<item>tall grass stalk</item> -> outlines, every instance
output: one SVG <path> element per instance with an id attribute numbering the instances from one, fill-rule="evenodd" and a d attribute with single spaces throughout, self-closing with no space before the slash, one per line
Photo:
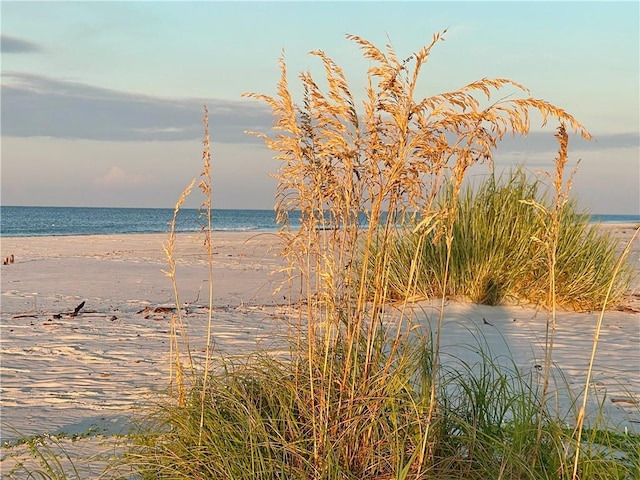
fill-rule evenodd
<path id="1" fill-rule="evenodd" d="M 184 190 L 175 205 L 167 243 L 163 244 L 163 249 L 170 268 L 163 273 L 171 279 L 176 305 L 176 312 L 171 316 L 170 339 L 170 394 L 173 399 L 177 393 L 176 401 L 179 406 L 185 405 L 187 389 L 194 387 L 196 383 L 196 366 L 192 357 L 187 332 L 184 325 L 182 303 L 180 297 L 176 275 L 175 244 L 177 219 L 182 206 L 191 193 L 196 182 L 195 178 Z M 207 387 L 206 383 L 210 375 L 210 368 L 212 348 L 213 296 L 213 255 L 212 238 L 213 232 L 211 211 L 212 201 L 211 164 L 208 109 L 205 104 L 203 111 L 204 138 L 203 143 L 203 168 L 198 186 L 203 196 L 203 200 L 200 206 L 200 214 L 204 221 L 201 232 L 204 238 L 204 244 L 207 255 L 208 275 L 208 298 L 206 344 L 206 349 L 203 372 L 197 374 L 202 376 L 202 386 L 201 391 L 204 396 Z M 186 381 L 179 339 L 182 338 L 182 345 L 186 351 L 186 355 L 190 374 L 190 382 Z M 201 423 L 204 423 L 204 411 L 201 411 Z M 204 406 L 204 398 L 200 403 Z"/>
<path id="2" fill-rule="evenodd" d="M 558 155 L 553 159 L 556 166 L 553 182 L 554 188 L 554 197 L 553 208 L 547 209 L 544 205 L 533 200 L 524 201 L 540 211 L 546 221 L 544 223 L 545 227 L 542 238 L 534 237 L 532 240 L 542 246 L 547 254 L 549 277 L 548 303 L 550 307 L 550 311 L 547 316 L 545 335 L 545 353 L 541 408 L 542 411 L 546 405 L 552 363 L 552 355 L 553 351 L 557 318 L 556 286 L 557 252 L 559 242 L 561 213 L 568 201 L 568 194 L 571 188 L 573 176 L 572 174 L 565 186 L 563 178 L 565 166 L 568 160 L 568 136 L 565 125 L 561 123 L 555 136 L 559 143 Z M 540 443 L 542 436 L 542 420 L 540 420 L 536 436 L 537 440 L 536 444 Z"/>
<path id="3" fill-rule="evenodd" d="M 619 271 L 625 259 L 629 253 L 635 239 L 638 235 L 640 231 L 640 227 L 638 227 L 625 247 L 618 260 L 615 266 L 607 294 L 598 318 L 594 333 L 594 338 L 592 344 L 592 349 L 589 361 L 585 382 L 585 386 L 582 400 L 582 404 L 578 412 L 576 426 L 574 432 L 577 432 L 575 455 L 573 465 L 572 480 L 578 480 L 578 469 L 585 413 L 595 358 L 597 348 L 608 299 Z"/>
<path id="4" fill-rule="evenodd" d="M 205 224 L 203 228 L 204 239 L 204 243 L 207 254 L 208 276 L 208 305 L 207 314 L 206 349 L 204 366 L 204 370 L 202 376 L 201 402 L 202 406 L 200 420 L 200 433 L 203 430 L 205 413 L 204 409 L 207 384 L 210 374 L 210 365 L 212 349 L 212 325 L 213 303 L 213 249 L 212 238 L 213 232 L 211 208 L 212 202 L 211 163 L 208 108 L 205 104 L 203 119 L 204 129 L 203 152 L 202 156 L 204 165 L 199 186 L 204 198 L 203 202 L 200 207 L 201 213 L 205 218 Z M 199 437 L 199 446 L 202 441 L 201 434 Z"/>
<path id="5" fill-rule="evenodd" d="M 184 190 L 176 203 L 170 225 L 169 237 L 167 243 L 163 244 L 163 248 L 169 269 L 163 272 L 171 280 L 176 306 L 175 313 L 171 313 L 170 334 L 169 388 L 171 399 L 176 398 L 178 405 L 184 405 L 186 398 L 186 384 L 181 355 L 179 337 L 187 352 L 188 364 L 192 379 L 195 374 L 193 361 L 190 350 L 187 332 L 184 325 L 182 313 L 182 308 L 176 275 L 175 249 L 176 225 L 178 216 L 183 203 L 189 195 L 195 183 L 195 178 Z"/>

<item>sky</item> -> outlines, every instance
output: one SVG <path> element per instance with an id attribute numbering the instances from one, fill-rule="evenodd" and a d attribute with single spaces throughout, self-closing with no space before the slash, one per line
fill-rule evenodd
<path id="1" fill-rule="evenodd" d="M 324 72 L 319 60 L 307 52 L 320 49 L 341 65 L 356 96 L 363 94 L 369 63 L 346 34 L 358 35 L 381 47 L 390 42 L 402 59 L 430 42 L 433 34 L 447 29 L 445 40 L 434 47 L 428 64 L 423 68 L 418 98 L 456 89 L 484 77 L 507 77 L 527 86 L 533 97 L 544 99 L 568 111 L 584 124 L 593 137 L 591 142 L 569 137 L 569 169 L 580 160 L 572 191 L 584 209 L 599 214 L 640 214 L 640 4 L 636 2 L 331 2 L 327 1 L 269 2 L 17 2 L 1 1 L 1 198 L 2 205 L 66 206 L 172 207 L 186 185 L 202 171 L 202 105 L 209 106 L 212 147 L 214 208 L 273 208 L 276 181 L 270 176 L 280 165 L 261 141 L 244 133 L 248 130 L 270 132 L 273 117 L 265 104 L 240 96 L 247 91 L 275 96 L 279 77 L 278 60 L 284 51 L 294 100 L 300 101 L 299 72 L 308 71 L 320 78 Z M 557 146 L 553 136 L 557 123 L 542 128 L 538 120 L 527 138 L 507 138 L 494 153 L 498 172 L 520 164 L 532 172 L 552 169 Z M 486 165 L 472 171 L 479 178 L 488 172 Z M 194 195 L 185 206 L 196 206 L 203 200 Z"/>

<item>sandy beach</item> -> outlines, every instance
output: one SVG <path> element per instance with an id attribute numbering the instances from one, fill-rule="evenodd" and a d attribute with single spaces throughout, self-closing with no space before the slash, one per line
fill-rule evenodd
<path id="1" fill-rule="evenodd" d="M 93 432 L 108 436 L 126 431 L 139 406 L 161 395 L 167 386 L 169 370 L 169 310 L 174 300 L 171 280 L 162 272 L 168 268 L 161 245 L 168 237 L 164 234 L 59 237 L 1 238 L 1 258 L 14 255 L 14 263 L 1 266 L 1 438 L 4 446 L 25 435 Z M 214 271 L 214 348 L 217 355 L 247 354 L 258 348 L 282 348 L 278 335 L 286 333 L 286 317 L 294 313 L 288 306 L 291 296 L 287 289 L 272 294 L 285 277 L 275 272 L 282 264 L 276 253 L 278 237 L 273 234 L 227 233 L 215 233 L 213 245 Z M 474 362 L 474 344 L 481 338 L 495 357 L 512 358 L 523 373 L 541 375 L 546 312 L 523 306 L 491 307 L 451 301 L 446 308 L 443 329 L 443 360 L 460 357 Z M 606 396 L 604 409 L 621 430 L 640 431 L 640 317 L 639 310 L 640 290 L 637 279 L 622 310 L 607 311 L 600 340 L 593 380 L 594 393 Z M 185 317 L 196 361 L 204 356 L 208 290 L 208 265 L 200 237 L 179 233 L 176 245 L 177 277 L 182 301 L 190 306 Z M 584 383 L 598 313 L 560 312 L 553 360 L 564 377 L 558 387 L 559 409 L 566 409 L 566 397 L 561 388 L 565 381 L 576 394 Z M 20 447 L 3 448 L 0 467 L 4 473 L 15 463 Z M 427 325 L 437 315 L 428 302 L 417 307 L 418 320 Z M 620 240 L 628 239 L 634 231 L 630 225 L 607 225 Z M 638 265 L 640 248 L 636 240 L 630 259 Z M 78 444 L 93 453 L 90 440 Z M 76 316 L 69 315 L 84 301 Z"/>

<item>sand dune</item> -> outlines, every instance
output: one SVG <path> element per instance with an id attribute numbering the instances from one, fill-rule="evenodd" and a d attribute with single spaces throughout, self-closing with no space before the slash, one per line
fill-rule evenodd
<path id="1" fill-rule="evenodd" d="M 173 295 L 172 283 L 162 272 L 167 268 L 162 247 L 166 234 L 66 237 L 2 238 L 2 257 L 14 254 L 14 264 L 2 266 L 1 327 L 1 370 L 2 443 L 13 442 L 22 435 L 65 432 L 69 434 L 91 431 L 107 435 L 125 431 L 138 405 L 162 395 L 168 379 L 169 325 Z M 292 293 L 285 290 L 273 296 L 273 291 L 283 280 L 282 274 L 273 273 L 282 263 L 275 255 L 278 239 L 272 234 L 226 233 L 214 234 L 214 352 L 226 355 L 249 353 L 257 348 L 282 348 L 287 317 L 294 313 L 287 305 Z M 444 312 L 442 361 L 480 361 L 474 344 L 480 341 L 507 364 L 512 360 L 526 375 L 541 376 L 546 313 L 523 307 L 489 307 L 451 301 Z M 632 312 L 610 311 L 606 316 L 598 351 L 593 387 L 598 396 L 606 395 L 605 406 L 611 418 L 622 428 L 640 431 L 640 410 L 635 403 L 640 401 L 640 314 Z M 190 306 L 185 316 L 195 361 L 204 357 L 208 290 L 208 266 L 200 238 L 180 233 L 176 246 L 177 271 L 181 300 Z M 560 313 L 554 355 L 557 367 L 559 410 L 567 410 L 566 384 L 577 395 L 583 387 L 597 313 Z M 427 329 L 435 315 L 435 304 L 424 303 L 415 307 L 417 321 Z M 22 447 L 3 450 L 2 469 L 9 468 Z M 633 230 L 624 225 L 608 227 L 625 239 Z M 88 451 L 99 450 L 98 441 L 84 440 Z M 639 248 L 637 242 L 631 257 L 637 264 Z M 70 316 L 82 301 L 86 303 L 76 316 Z M 637 295 L 628 304 L 637 307 Z"/>

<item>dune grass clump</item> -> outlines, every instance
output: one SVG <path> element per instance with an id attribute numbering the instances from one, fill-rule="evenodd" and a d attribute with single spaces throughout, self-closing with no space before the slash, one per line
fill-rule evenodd
<path id="1" fill-rule="evenodd" d="M 500 178 L 491 175 L 478 186 L 468 184 L 460 193 L 457 214 L 453 228 L 453 239 L 447 291 L 443 290 L 443 273 L 447 255 L 446 246 L 441 242 L 437 242 L 433 233 L 423 242 L 419 237 L 419 233 L 408 230 L 399 234 L 392 244 L 394 258 L 389 277 L 393 296 L 400 298 L 407 291 L 406 274 L 413 260 L 418 242 L 422 245 L 420 270 L 417 274 L 415 294 L 419 299 L 446 296 L 469 299 L 476 303 L 496 305 L 512 302 L 523 302 L 549 307 L 548 294 L 550 275 L 545 251 L 535 239 L 543 238 L 546 226 L 545 219 L 529 202 L 534 201 L 552 208 L 549 193 L 540 180 L 528 178 L 524 170 L 519 168 Z M 556 302 L 559 307 L 580 311 L 597 310 L 603 306 L 611 278 L 619 255 L 617 243 L 610 235 L 590 223 L 588 214 L 580 210 L 575 200 L 569 200 L 559 212 L 559 234 L 557 247 L 556 284 Z M 626 261 L 615 280 L 609 300 L 611 305 L 620 301 L 629 287 L 633 274 L 633 267 Z M 450 203 L 451 192 L 447 189 L 438 200 L 441 206 Z"/>
<path id="2" fill-rule="evenodd" d="M 384 51 L 360 37 L 350 36 L 370 62 L 362 110 L 358 108 L 341 68 L 322 51 L 311 52 L 324 64 L 326 94 L 308 71 L 300 74 L 304 98 L 297 105 L 290 94 L 284 58 L 276 96 L 249 94 L 273 108 L 276 136 L 259 135 L 280 159 L 276 209 L 290 286 L 301 300 L 290 306 L 296 317 L 288 359 L 272 356 L 265 349 L 241 363 L 215 362 L 209 352 L 203 369 L 173 344 L 171 361 L 189 364 L 171 371 L 173 400 L 159 407 L 130 458 L 142 478 L 259 479 L 484 479 L 633 478 L 639 464 L 630 456 L 612 462 L 610 453 L 591 448 L 594 436 L 581 437 L 582 423 L 573 430 L 561 419 L 549 414 L 546 403 L 549 382 L 504 365 L 479 346 L 477 362 L 444 363 L 441 358 L 440 334 L 446 305 L 444 295 L 425 329 L 418 324 L 410 300 L 422 295 L 420 277 L 427 266 L 424 253 L 426 243 L 440 245 L 436 276 L 442 293 L 457 285 L 457 229 L 464 228 L 465 195 L 462 185 L 470 165 L 490 160 L 498 140 L 508 133 L 527 134 L 531 112 L 560 121 L 559 137 L 566 147 L 565 123 L 587 139 L 589 135 L 578 121 L 555 105 L 528 96 L 526 88 L 508 79 L 483 79 L 453 91 L 416 100 L 419 74 L 442 35 L 437 34 L 429 44 L 405 60 L 399 59 L 390 45 Z M 560 189 L 548 209 L 535 198 L 527 206 L 546 227 L 535 259 L 548 270 L 548 305 L 556 306 L 557 249 L 565 191 Z M 399 234 L 410 227 L 414 244 L 406 248 L 403 281 L 395 270 Z M 494 93 L 506 88 L 526 95 L 491 100 Z M 292 231 L 288 219 L 294 211 L 301 216 L 301 228 Z M 205 174 L 203 193 L 211 200 L 210 174 Z M 550 366 L 553 338 L 550 334 L 545 365 Z M 208 134 L 205 140 L 205 171 L 209 172 Z M 479 292 L 499 298 L 486 284 Z M 638 436 L 626 435 L 632 445 L 640 445 Z M 412 223 L 398 225 L 398 219 L 410 219 Z"/>
<path id="3" fill-rule="evenodd" d="M 295 364 L 259 354 L 243 364 L 219 368 L 208 380 L 204 397 L 197 387 L 183 406 L 165 404 L 158 412 L 134 457 L 140 479 L 394 479 L 417 478 L 452 479 L 548 479 L 571 478 L 572 429 L 540 407 L 540 385 L 537 377 L 522 374 L 515 365 L 505 365 L 480 347 L 476 361 L 459 361 L 441 369 L 436 398 L 438 403 L 430 435 L 429 468 L 422 471 L 417 461 L 425 441 L 425 426 L 422 420 L 428 412 L 432 374 L 429 342 L 416 340 L 412 345 L 406 345 L 401 363 L 389 373 L 384 368 L 386 357 L 381 354 L 376 365 L 369 368 L 368 379 L 362 378 L 362 370 L 350 372 L 347 385 L 340 385 L 339 380 L 344 372 L 345 353 L 332 355 L 332 363 L 326 367 L 331 375 L 318 375 L 311 386 L 306 364 Z M 598 429 L 586 432 L 582 448 L 581 478 L 600 479 L 632 479 L 640 466 L 636 448 L 640 443 L 640 436 Z M 349 407 L 341 405 L 340 390 L 351 387 L 359 393 Z M 324 413 L 324 443 L 318 444 L 313 432 Z M 320 402 L 327 404 L 323 413 L 312 407 Z M 539 422 L 542 426 L 539 440 L 536 435 Z M 200 411 L 206 412 L 202 425 Z M 381 348 L 388 342 L 380 338 Z"/>
<path id="4" fill-rule="evenodd" d="M 428 412 L 431 383 L 431 353 L 423 341 L 406 347 L 400 363 L 388 372 L 384 367 L 387 359 L 382 353 L 363 379 L 363 368 L 351 364 L 346 386 L 341 384 L 346 356 L 335 351 L 329 366 L 310 383 L 306 364 L 293 365 L 267 356 L 254 357 L 250 363 L 210 376 L 205 397 L 196 389 L 184 407 L 166 406 L 154 427 L 158 436 L 149 438 L 153 456 L 144 455 L 150 465 L 140 469 L 142 479 L 228 479 L 353 479 L 420 478 L 417 460 L 423 448 L 425 426 L 422 420 Z M 485 478 L 501 469 L 510 471 L 506 478 L 553 478 L 562 461 L 559 437 L 563 437 L 560 424 L 545 415 L 543 448 L 539 450 L 539 468 L 529 471 L 539 411 L 533 384 L 515 371 L 504 369 L 493 361 L 460 368 L 443 370 L 437 397 L 443 401 L 433 419 L 430 477 L 435 478 Z M 358 393 L 347 406 L 340 392 L 351 388 Z M 313 431 L 322 420 L 324 443 L 318 443 Z M 200 426 L 201 398 L 206 398 L 204 425 Z M 319 404 L 326 405 L 321 413 L 313 406 Z"/>

